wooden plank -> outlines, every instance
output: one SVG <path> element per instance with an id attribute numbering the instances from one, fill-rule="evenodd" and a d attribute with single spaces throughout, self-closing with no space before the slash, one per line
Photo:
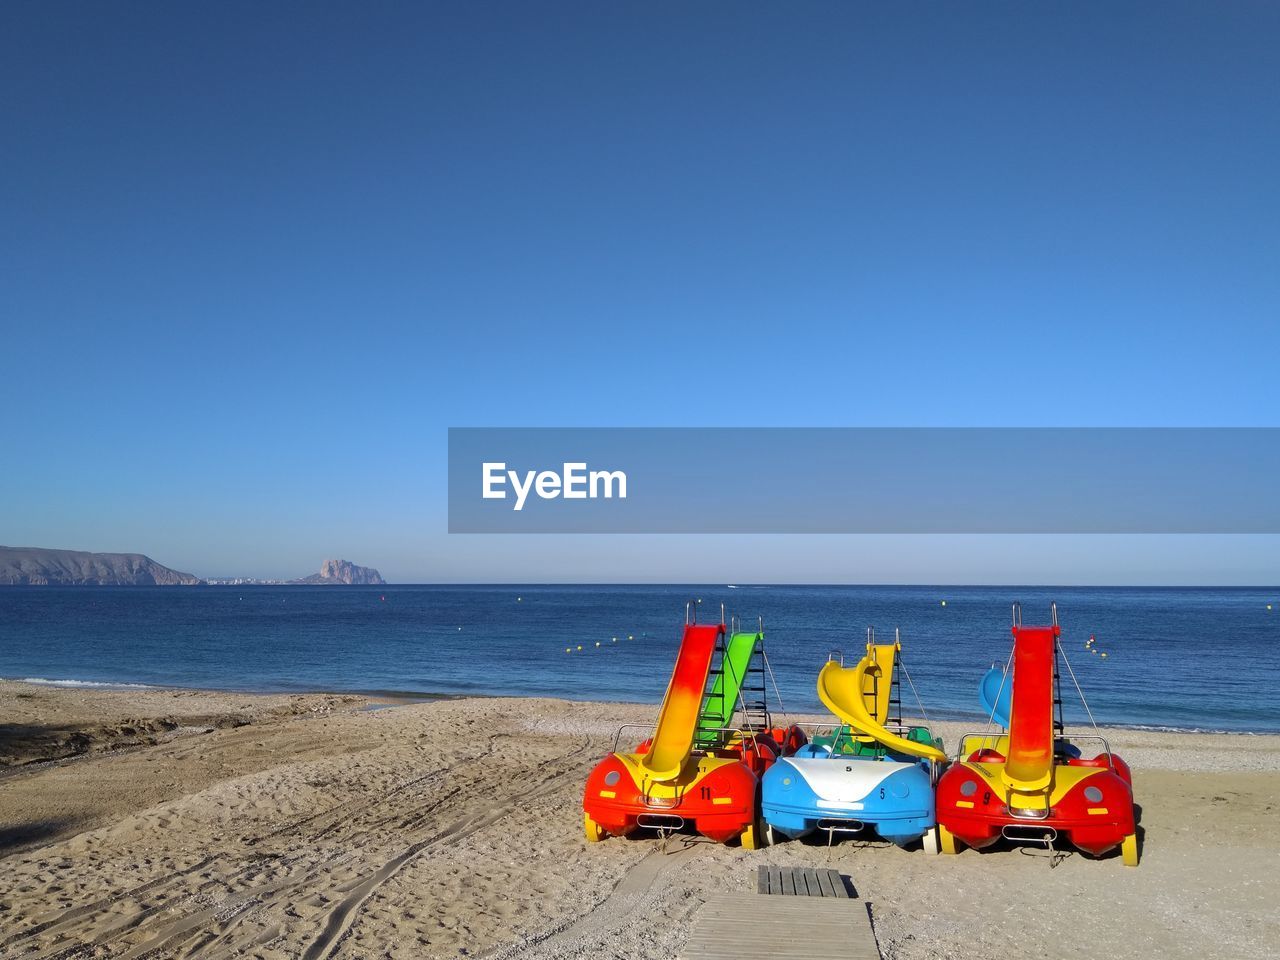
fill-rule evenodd
<path id="1" fill-rule="evenodd" d="M 849 878 L 847 883 L 838 871 L 831 870 L 829 875 L 837 897 L 848 898 L 857 898 L 857 892 L 853 887 L 852 878 Z"/>
<path id="2" fill-rule="evenodd" d="M 851 877 L 846 880 L 835 870 L 831 871 L 832 880 L 838 896 L 849 898 L 858 898 L 858 893 Z"/>
<path id="3" fill-rule="evenodd" d="M 811 897 L 762 898 L 751 896 L 751 907 L 739 913 L 718 912 L 716 918 L 707 920 L 713 923 L 725 922 L 749 924 L 754 923 L 768 923 L 773 912 L 778 909 L 787 910 L 786 904 L 791 904 L 793 900 L 798 903 L 811 904 L 815 907 L 807 915 L 812 917 L 815 922 L 824 922 L 830 918 L 841 916 L 841 911 L 851 909 L 851 905 L 857 905 L 858 901 Z M 786 901 L 783 907 L 777 907 L 778 901 Z"/>
<path id="4" fill-rule="evenodd" d="M 803 954 L 814 960 L 881 960 L 865 905 L 852 899 L 812 896 L 737 896 L 712 897 L 702 908 L 681 954 L 687 960 L 753 960 L 795 955 L 797 944 L 804 944 Z"/>
<path id="5" fill-rule="evenodd" d="M 819 883 L 817 871 L 811 868 L 806 868 L 804 871 L 806 885 L 810 896 L 819 897 L 823 896 Z"/>
<path id="6" fill-rule="evenodd" d="M 782 868 L 775 866 L 760 865 L 757 874 L 757 892 L 761 894 L 849 899 L 851 895 L 849 887 L 837 871 L 829 869 L 803 868 Z"/>
<path id="7" fill-rule="evenodd" d="M 834 898 L 838 895 L 832 880 L 832 875 L 835 871 L 829 870 L 817 871 L 821 896 Z M 843 895 L 843 884 L 841 884 L 841 890 Z"/>

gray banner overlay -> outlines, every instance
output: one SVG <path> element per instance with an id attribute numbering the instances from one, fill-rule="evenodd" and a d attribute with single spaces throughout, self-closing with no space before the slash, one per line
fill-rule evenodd
<path id="1" fill-rule="evenodd" d="M 449 433 L 449 532 L 461 533 L 1280 533 L 1280 428 L 450 428 Z"/>

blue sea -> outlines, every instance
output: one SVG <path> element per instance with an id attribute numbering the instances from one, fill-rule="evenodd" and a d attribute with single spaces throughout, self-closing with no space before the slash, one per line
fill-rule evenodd
<path id="1" fill-rule="evenodd" d="M 139 684 L 253 691 L 344 691 L 463 695 L 527 695 L 656 703 L 670 674 L 689 600 L 698 600 L 700 622 L 719 620 L 721 604 L 748 624 L 764 619 L 767 651 L 783 706 L 794 711 L 821 712 L 813 684 L 831 650 L 857 660 L 869 625 L 885 640 L 901 628 L 906 664 L 931 718 L 980 718 L 976 687 L 983 670 L 1010 654 L 1010 602 L 1022 601 L 1024 623 L 1048 622 L 1050 601 L 1057 600 L 1064 649 L 1099 723 L 1181 729 L 1280 732 L 1280 590 L 1255 588 L 1134 588 L 763 586 L 633 586 L 137 587 L 0 587 L 0 677 L 78 684 Z M 1083 720 L 1069 677 L 1062 677 L 1068 720 Z"/>

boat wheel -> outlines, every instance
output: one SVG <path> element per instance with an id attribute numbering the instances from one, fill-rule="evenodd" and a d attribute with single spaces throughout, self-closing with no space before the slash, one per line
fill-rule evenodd
<path id="1" fill-rule="evenodd" d="M 592 843 L 603 841 L 607 836 L 607 832 L 588 815 L 584 813 L 584 829 L 587 842 Z"/>
<path id="2" fill-rule="evenodd" d="M 1121 847 L 1122 858 L 1124 865 L 1134 867 L 1138 866 L 1139 862 L 1139 853 L 1136 833 L 1125 836 L 1122 842 Z"/>

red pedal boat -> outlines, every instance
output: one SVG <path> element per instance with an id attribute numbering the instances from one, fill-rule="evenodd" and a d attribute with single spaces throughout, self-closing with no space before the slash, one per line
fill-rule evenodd
<path id="1" fill-rule="evenodd" d="M 951 765 L 937 783 L 936 798 L 940 848 L 945 853 L 957 853 L 961 842 L 980 850 L 1001 838 L 1052 845 L 1061 839 L 1096 857 L 1120 847 L 1124 864 L 1137 866 L 1138 851 L 1130 769 L 1099 736 L 1069 739 L 1062 735 L 1057 665 L 1061 654 L 1056 604 L 1050 626 L 1022 626 L 1019 606 L 1014 606 L 1014 650 L 1002 682 L 1011 685 L 1007 734 L 964 737 L 959 761 Z M 1083 757 L 1076 741 L 1100 744 L 1101 749 L 1093 757 Z"/>
<path id="2" fill-rule="evenodd" d="M 726 624 L 696 624 L 691 602 L 675 667 L 660 709 L 654 734 L 629 753 L 616 749 L 626 729 L 620 730 L 614 751 L 597 765 L 586 781 L 583 801 L 585 834 L 590 843 L 644 829 L 664 831 L 691 830 L 722 843 L 740 837 L 743 847 L 754 848 L 760 843 L 758 798 L 760 778 L 778 756 L 791 753 L 806 740 L 798 728 L 773 729 L 764 700 L 763 667 L 751 667 L 752 662 L 763 661 L 763 631 L 734 632 L 726 644 Z M 759 674 L 759 700 L 745 700 L 747 674 Z M 743 722 L 736 728 L 730 726 L 730 719 L 740 704 Z"/>

